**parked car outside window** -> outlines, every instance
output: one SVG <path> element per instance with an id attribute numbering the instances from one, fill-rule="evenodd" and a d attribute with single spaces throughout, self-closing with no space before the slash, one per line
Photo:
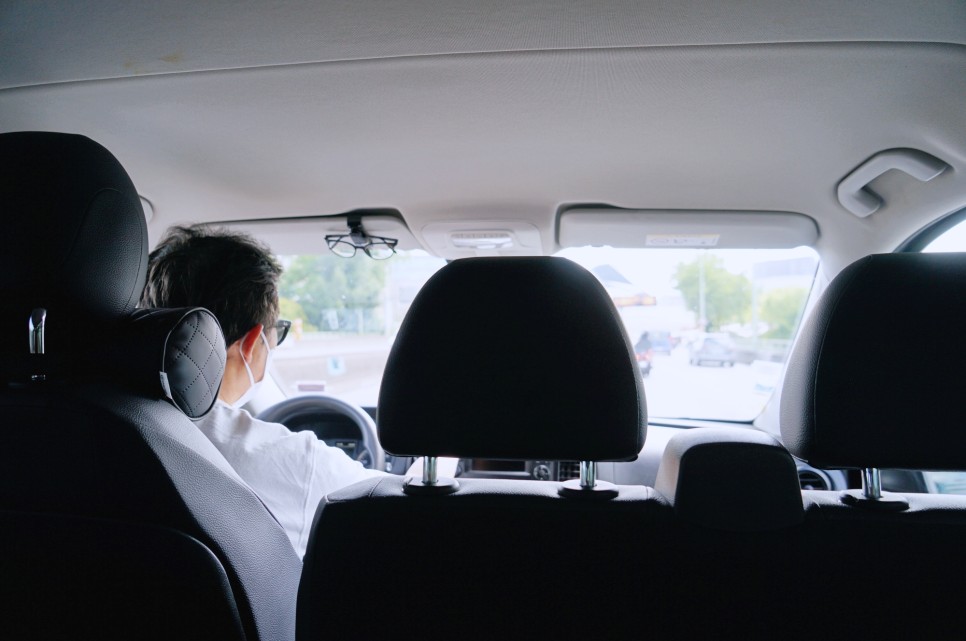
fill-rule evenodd
<path id="1" fill-rule="evenodd" d="M 690 349 L 689 359 L 690 365 L 716 365 L 724 367 L 734 367 L 737 358 L 736 345 L 728 334 L 709 334 L 700 336 L 693 342 Z"/>

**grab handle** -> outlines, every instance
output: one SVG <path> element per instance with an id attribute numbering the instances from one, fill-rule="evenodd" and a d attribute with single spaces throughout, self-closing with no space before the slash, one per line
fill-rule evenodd
<path id="1" fill-rule="evenodd" d="M 863 163 L 840 182 L 837 188 L 838 199 L 842 206 L 855 215 L 864 218 L 877 211 L 883 203 L 883 199 L 867 188 L 868 184 L 888 171 L 894 169 L 902 171 L 923 182 L 930 181 L 948 168 L 946 163 L 924 152 L 912 149 L 894 149 L 881 152 L 873 156 Z"/>

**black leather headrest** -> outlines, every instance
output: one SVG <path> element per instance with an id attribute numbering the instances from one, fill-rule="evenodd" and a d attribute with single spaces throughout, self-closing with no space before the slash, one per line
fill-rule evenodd
<path id="1" fill-rule="evenodd" d="M 460 259 L 444 267 L 426 283 L 411 306 L 390 353 L 379 397 L 378 427 L 382 445 L 394 454 L 526 459 L 609 461 L 635 459 L 643 445 L 646 420 L 645 399 L 641 380 L 622 321 L 606 291 L 591 273 L 567 259 L 544 257 Z"/>
<path id="2" fill-rule="evenodd" d="M 48 351 L 68 350 L 88 339 L 91 333 L 101 331 L 134 310 L 144 285 L 147 260 L 147 229 L 139 197 L 125 170 L 105 148 L 83 136 L 53 133 L 26 132 L 0 134 L 0 197 L 3 231 L 0 243 L 0 343 L 5 362 L 28 353 L 27 326 L 33 308 L 47 309 L 46 344 Z"/>
<path id="3" fill-rule="evenodd" d="M 888 254 L 865 257 L 846 268 L 830 283 L 804 327 L 789 362 L 781 397 L 781 429 L 783 440 L 793 454 L 817 466 L 828 468 L 872 467 L 953 470 L 966 470 L 966 430 L 963 426 L 963 394 L 966 389 L 966 254 Z"/>
<path id="4" fill-rule="evenodd" d="M 201 308 L 136 310 L 118 329 L 116 336 L 107 344 L 100 358 L 92 354 L 90 363 L 99 363 L 91 369 L 99 370 L 102 378 L 112 379 L 124 388 L 157 398 L 167 398 L 191 419 L 205 416 L 214 404 L 222 380 L 226 358 L 225 340 L 216 317 L 208 310 Z"/>
<path id="5" fill-rule="evenodd" d="M 681 432 L 670 439 L 664 451 L 655 486 L 674 506 L 675 514 L 684 521 L 705 527 L 730 531 L 759 531 L 783 528 L 801 523 L 804 519 L 803 501 L 795 463 L 788 451 L 776 440 L 763 432 L 747 428 L 696 428 Z"/>

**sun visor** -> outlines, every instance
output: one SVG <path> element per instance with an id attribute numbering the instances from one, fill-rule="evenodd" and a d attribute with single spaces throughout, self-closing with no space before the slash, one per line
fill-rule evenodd
<path id="1" fill-rule="evenodd" d="M 807 216 L 791 212 L 687 210 L 640 210 L 589 208 L 572 208 L 560 213 L 558 239 L 561 247 L 606 246 L 622 248 L 640 247 L 695 248 L 789 248 L 814 245 L 818 237 L 818 229 L 814 220 Z"/>
<path id="2" fill-rule="evenodd" d="M 267 220 L 227 221 L 219 224 L 254 236 L 265 243 L 277 254 L 306 254 L 328 252 L 324 237 L 329 234 L 343 234 L 348 232 L 347 214 L 340 215 L 275 219 Z M 370 235 L 398 239 L 397 249 L 409 250 L 422 248 L 399 215 L 394 215 L 386 210 L 370 213 L 368 209 L 349 213 L 360 215 L 364 230 Z"/>

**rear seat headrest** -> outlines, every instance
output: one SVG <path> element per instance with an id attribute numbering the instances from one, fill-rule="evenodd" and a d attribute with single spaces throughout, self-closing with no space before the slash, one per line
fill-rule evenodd
<path id="1" fill-rule="evenodd" d="M 784 442 L 793 454 L 821 468 L 892 468 L 966 470 L 966 431 L 962 425 L 963 408 L 961 396 L 966 388 L 966 254 L 950 254 L 890 254 L 869 256 L 850 265 L 831 282 L 804 326 L 789 362 L 781 397 L 781 431 Z"/>
<path id="2" fill-rule="evenodd" d="M 607 292 L 591 273 L 567 259 L 546 257 L 464 258 L 445 266 L 427 282 L 414 301 L 400 329 L 387 364 L 380 393 L 378 423 L 380 439 L 385 448 L 394 454 L 491 458 L 606 461 L 635 459 L 643 445 L 646 413 L 642 383 L 623 324 Z"/>
<path id="3" fill-rule="evenodd" d="M 804 509 L 796 465 L 790 454 L 777 440 L 762 432 L 749 428 L 694 428 L 682 432 L 671 438 L 664 452 L 655 486 L 674 506 L 675 514 L 684 521 L 708 528 L 731 531 L 764 531 L 793 526 L 804 521 Z"/>

